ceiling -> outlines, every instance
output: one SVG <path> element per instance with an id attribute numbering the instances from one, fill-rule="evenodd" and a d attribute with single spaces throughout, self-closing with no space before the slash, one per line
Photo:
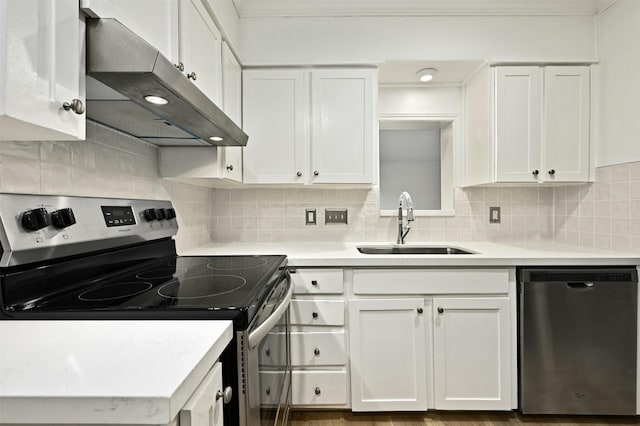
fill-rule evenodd
<path id="1" fill-rule="evenodd" d="M 421 60 L 423 61 L 391 61 L 383 63 L 379 67 L 379 84 L 384 85 L 404 85 L 408 84 L 425 85 L 454 84 L 460 84 L 471 74 L 479 68 L 485 61 L 479 60 L 434 61 Z M 433 80 L 427 83 L 422 83 L 418 81 L 416 75 L 417 71 L 424 68 L 436 68 L 438 71 Z"/>
<path id="2" fill-rule="evenodd" d="M 455 15 L 472 16 L 505 15 L 515 16 L 519 15 L 538 16 L 596 15 L 609 7 L 619 0 L 233 0 L 241 18 L 260 17 L 298 17 L 343 16 L 448 16 Z"/>

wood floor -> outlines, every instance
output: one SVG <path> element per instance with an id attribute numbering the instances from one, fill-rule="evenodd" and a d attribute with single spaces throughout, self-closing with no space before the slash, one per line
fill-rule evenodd
<path id="1" fill-rule="evenodd" d="M 603 417 L 581 416 L 524 416 L 515 412 L 504 413 L 500 412 L 438 412 L 416 413 L 354 413 L 346 411 L 292 411 L 290 418 L 290 426 L 344 426 L 348 425 L 367 426 L 420 426 L 424 425 L 453 426 L 521 425 L 535 426 L 540 425 L 572 426 L 591 425 L 633 425 L 640 424 L 639 417 Z"/>

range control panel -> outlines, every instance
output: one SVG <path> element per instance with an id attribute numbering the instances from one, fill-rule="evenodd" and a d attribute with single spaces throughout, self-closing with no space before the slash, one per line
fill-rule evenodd
<path id="1" fill-rule="evenodd" d="M 11 266 L 41 260 L 65 256 L 169 237 L 176 234 L 178 227 L 176 213 L 170 201 L 157 200 L 124 199 L 18 194 L 0 194 L 0 243 L 2 247 L 0 266 Z"/>

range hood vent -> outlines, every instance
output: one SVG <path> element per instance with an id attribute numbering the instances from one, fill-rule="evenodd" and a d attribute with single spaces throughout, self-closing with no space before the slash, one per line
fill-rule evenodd
<path id="1" fill-rule="evenodd" d="M 249 137 L 218 107 L 178 70 L 168 59 L 161 55 L 159 51 L 115 19 L 87 19 L 87 118 L 157 145 L 168 146 L 245 146 Z M 158 96 L 169 102 L 163 105 L 151 103 L 144 99 L 149 96 Z"/>

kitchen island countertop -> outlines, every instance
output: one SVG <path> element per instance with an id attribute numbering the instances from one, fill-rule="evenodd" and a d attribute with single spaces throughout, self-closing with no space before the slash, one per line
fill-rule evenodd
<path id="1" fill-rule="evenodd" d="M 387 246 L 395 244 L 377 242 L 373 243 L 361 243 L 338 242 L 334 243 L 210 243 L 180 254 L 193 256 L 204 255 L 225 255 L 284 254 L 288 256 L 289 266 L 298 267 L 428 267 L 436 266 L 443 267 L 467 267 L 538 266 L 640 265 L 640 254 L 598 250 L 569 245 L 550 243 L 508 243 L 470 242 L 440 243 L 436 242 L 414 243 L 407 243 L 406 246 L 446 246 L 467 249 L 476 254 L 448 255 L 407 255 L 403 254 L 383 255 L 371 255 L 358 253 L 357 246 Z"/>
<path id="2" fill-rule="evenodd" d="M 8 321 L 0 321 L 0 423 L 167 424 L 175 418 L 232 338 L 232 321 L 83 321 Z"/>

